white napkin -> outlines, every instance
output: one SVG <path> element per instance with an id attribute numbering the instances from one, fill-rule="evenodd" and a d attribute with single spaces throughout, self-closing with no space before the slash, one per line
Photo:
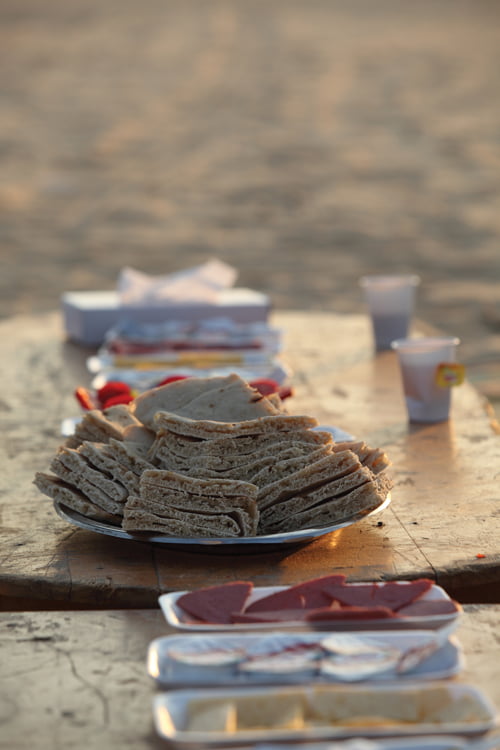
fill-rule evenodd
<path id="1" fill-rule="evenodd" d="M 206 302 L 213 303 L 217 302 L 220 292 L 232 286 L 236 280 L 237 272 L 233 267 L 217 259 L 212 259 L 197 267 L 162 276 L 151 276 L 129 267 L 122 268 L 116 285 L 121 305 L 158 305 L 172 303 Z"/>

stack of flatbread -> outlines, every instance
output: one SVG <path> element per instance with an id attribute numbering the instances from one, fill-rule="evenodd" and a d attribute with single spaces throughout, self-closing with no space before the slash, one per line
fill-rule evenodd
<path id="1" fill-rule="evenodd" d="M 154 468 L 147 455 L 155 437 L 154 433 L 144 427 L 131 415 L 128 424 L 122 419 L 121 408 L 119 414 L 120 421 L 114 421 L 117 415 L 110 410 L 105 413 L 94 411 L 87 412 L 77 428 L 77 432 L 59 448 L 50 465 L 51 474 L 43 472 L 36 473 L 34 482 L 43 493 L 72 509 L 92 519 L 121 525 L 125 504 L 130 494 L 138 491 L 140 478 L 145 470 Z M 94 439 L 82 439 L 89 429 L 95 431 Z"/>
<path id="2" fill-rule="evenodd" d="M 265 397 L 236 375 L 218 378 L 189 378 L 143 393 L 132 404 L 104 412 L 87 412 L 71 440 L 61 447 L 49 467 L 54 474 L 38 473 L 34 480 L 41 491 L 89 517 L 114 522 L 130 532 L 145 531 L 184 537 L 241 537 L 292 531 L 303 528 L 327 526 L 371 511 L 382 503 L 391 487 L 387 457 L 381 449 L 372 449 L 361 441 L 335 443 L 330 433 L 315 430 L 317 419 L 286 414 L 278 396 Z"/>

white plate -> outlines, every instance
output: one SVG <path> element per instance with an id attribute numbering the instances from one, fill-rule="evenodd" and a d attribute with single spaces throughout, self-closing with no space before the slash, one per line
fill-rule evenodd
<path id="1" fill-rule="evenodd" d="M 369 513 L 358 513 L 328 526 L 302 529 L 296 531 L 249 537 L 228 538 L 224 537 L 174 537 L 152 532 L 139 532 L 131 533 L 124 530 L 119 526 L 89 518 L 55 500 L 53 504 L 58 515 L 67 522 L 80 528 L 105 535 L 123 539 L 177 548 L 181 547 L 183 551 L 207 553 L 259 553 L 263 551 L 271 551 L 310 543 L 317 538 L 354 524 L 364 519 L 379 513 L 388 507 L 391 501 L 390 492 L 383 502 Z M 312 430 L 329 432 L 336 442 L 355 440 L 354 436 L 338 427 L 325 425 L 319 425 Z M 61 429 L 66 436 L 73 435 L 75 424 L 80 418 L 69 418 L 62 423 Z"/>
<path id="2" fill-rule="evenodd" d="M 332 436 L 335 442 L 355 441 L 356 439 L 352 434 L 340 428 L 335 426 L 325 425 L 319 425 L 311 429 L 315 430 L 313 431 L 329 432 Z"/>
<path id="3" fill-rule="evenodd" d="M 317 685 L 282 687 L 216 688 L 171 691 L 154 696 L 153 709 L 155 726 L 159 735 L 180 747 L 201 746 L 218 748 L 246 744 L 250 745 L 266 742 L 303 742 L 315 740 L 330 740 L 362 736 L 369 738 L 397 736 L 408 737 L 440 734 L 466 736 L 483 734 L 495 726 L 495 708 L 476 687 L 467 684 L 434 682 L 425 684 L 416 682 L 396 685 L 376 683 L 356 686 L 336 685 Z M 352 717 L 363 699 L 370 701 L 370 710 L 376 715 L 380 706 L 391 706 L 394 713 L 392 723 L 364 722 L 362 728 L 339 723 L 318 725 L 308 721 L 303 729 L 290 729 L 265 727 L 231 732 L 219 731 L 190 731 L 186 729 L 190 706 L 193 701 L 210 701 L 212 715 L 218 705 L 253 699 L 259 699 L 260 708 L 273 705 L 279 695 L 302 700 L 310 713 L 315 713 L 319 694 L 333 711 L 338 702 L 344 705 L 345 716 Z M 457 705 L 459 719 L 447 720 L 443 700 L 446 693 L 451 704 Z M 413 701 L 417 706 L 415 722 L 398 720 L 399 714 L 411 707 Z M 462 701 L 467 703 L 471 718 L 464 718 Z M 275 715 L 281 716 L 281 709 L 277 707 Z M 430 711 L 437 711 L 437 716 L 431 717 Z"/>
<path id="4" fill-rule="evenodd" d="M 336 631 L 353 630 L 357 631 L 376 630 L 419 630 L 438 629 L 445 628 L 448 635 L 456 626 L 460 610 L 449 614 L 399 618 L 327 621 L 323 620 L 317 622 L 287 621 L 260 623 L 217 624 L 207 623 L 192 623 L 185 615 L 181 608 L 177 606 L 177 601 L 187 591 L 180 591 L 162 595 L 158 598 L 160 606 L 169 625 L 179 630 L 205 632 L 224 631 L 285 630 L 292 629 Z M 270 594 L 289 588 L 288 586 L 276 586 L 272 587 L 254 587 L 246 606 L 253 602 Z M 448 594 L 440 587 L 434 584 L 421 596 L 420 601 L 450 600 Z M 351 583 L 345 585 L 354 586 L 365 584 Z M 400 585 L 406 585 L 406 581 L 400 581 Z"/>
<path id="5" fill-rule="evenodd" d="M 91 519 L 69 508 L 58 501 L 54 501 L 54 507 L 58 515 L 64 520 L 80 528 L 106 535 L 128 540 L 157 544 L 169 547 L 181 548 L 188 551 L 226 553 L 259 553 L 308 543 L 321 536 L 351 525 L 359 521 L 374 515 L 387 508 L 391 501 L 392 496 L 388 495 L 382 504 L 368 514 L 358 514 L 338 523 L 326 527 L 302 529 L 297 531 L 250 537 L 227 538 L 211 537 L 173 537 L 155 533 L 141 532 L 132 533 L 125 531 L 121 527 Z"/>
<path id="6" fill-rule="evenodd" d="M 148 673 L 161 686 L 238 685 L 303 683 L 312 679 L 325 683 L 343 681 L 335 677 L 324 675 L 319 658 L 306 667 L 300 666 L 290 672 L 265 671 L 266 655 L 299 645 L 314 646 L 333 634 L 323 632 L 290 634 L 276 632 L 265 634 L 250 634 L 230 635 L 226 634 L 165 636 L 156 639 L 149 645 L 147 661 Z M 463 654 L 455 639 L 441 639 L 437 633 L 430 631 L 394 631 L 390 633 L 378 632 L 364 632 L 355 635 L 356 643 L 379 649 L 394 649 L 401 655 L 419 648 L 430 650 L 422 652 L 422 660 L 411 669 L 400 673 L 393 666 L 363 679 L 378 680 L 446 679 L 457 674 L 463 667 Z M 240 668 L 255 656 L 264 656 L 264 669 L 255 672 Z M 200 664 L 195 657 L 208 654 L 224 654 L 226 662 Z M 177 654 L 194 656 L 191 664 L 177 658 Z M 328 659 L 328 653 L 323 651 L 322 658 Z M 347 634 L 337 634 L 342 639 Z M 230 654 L 236 654 L 233 660 Z"/>

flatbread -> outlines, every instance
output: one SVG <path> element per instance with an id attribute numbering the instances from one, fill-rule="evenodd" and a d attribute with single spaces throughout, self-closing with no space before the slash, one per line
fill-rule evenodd
<path id="1" fill-rule="evenodd" d="M 238 375 L 232 374 L 226 377 L 200 378 L 186 378 L 149 391 L 137 397 L 132 407 L 134 415 L 147 427 L 153 428 L 155 415 L 160 411 L 170 412 L 193 419 L 205 419 L 226 422 L 245 420 L 264 416 L 280 414 L 280 410 L 256 389 L 252 387 Z"/>
<path id="2" fill-rule="evenodd" d="M 390 467 L 390 461 L 386 453 L 380 448 L 372 448 L 363 441 L 346 441 L 333 444 L 333 450 L 337 452 L 345 450 L 351 450 L 357 454 L 363 464 L 371 469 L 373 473 L 379 473 Z"/>
<path id="3" fill-rule="evenodd" d="M 255 501 L 244 497 L 234 497 L 230 498 L 195 495 L 173 491 L 169 491 L 165 495 L 152 492 L 143 492 L 139 498 L 142 509 L 154 513 L 159 516 L 171 516 L 178 517 L 176 512 L 187 513 L 197 513 L 210 515 L 223 514 L 228 514 L 237 521 L 243 536 L 255 536 L 257 532 L 259 516 L 258 509 Z M 197 522 L 201 522 L 198 517 Z"/>
<path id="4" fill-rule="evenodd" d="M 120 526 L 121 524 L 121 515 L 117 516 L 106 511 L 90 500 L 81 492 L 73 486 L 69 485 L 59 478 L 55 476 L 42 472 L 37 472 L 34 479 L 34 483 L 41 492 L 47 496 L 63 504 L 70 509 L 75 511 L 91 519 Z"/>
<path id="5" fill-rule="evenodd" d="M 201 496 L 209 496 L 229 498 L 234 497 L 239 498 L 243 497 L 255 500 L 259 489 L 254 485 L 244 481 L 229 479 L 203 479 L 190 477 L 166 470 L 145 470 L 141 476 L 140 483 L 141 496 L 161 497 L 173 490 L 178 492 Z"/>
<path id="6" fill-rule="evenodd" d="M 117 404 L 104 409 L 103 409 L 102 413 L 106 419 L 114 424 L 123 428 L 124 429 L 130 425 L 140 425 L 140 423 L 134 415 L 129 404 Z"/>
<path id="7" fill-rule="evenodd" d="M 315 460 L 322 455 L 326 455 L 330 452 L 330 446 L 311 443 L 297 442 L 286 438 L 286 432 L 282 440 L 273 442 L 270 446 L 262 449 L 256 449 L 252 454 L 222 454 L 218 455 L 206 454 L 200 449 L 199 455 L 190 459 L 183 456 L 179 456 L 171 451 L 160 449 L 156 457 L 156 462 L 159 468 L 169 469 L 194 476 L 202 476 L 205 471 L 206 476 L 221 475 L 238 477 L 246 480 L 271 464 L 275 464 L 289 459 L 303 459 L 308 456 L 310 460 Z"/>
<path id="8" fill-rule="evenodd" d="M 300 528 L 306 523 L 328 524 L 345 514 L 361 513 L 377 504 L 388 486 L 384 471 L 389 462 L 384 452 L 366 445 L 362 440 L 336 444 L 328 431 L 312 430 L 319 425 L 313 416 L 287 414 L 278 396 L 266 397 L 237 375 L 233 374 L 226 377 L 184 379 L 144 393 L 129 405 L 121 404 L 102 411 L 95 409 L 87 412 L 74 433 L 50 463 L 55 481 L 38 480 L 52 492 L 64 490 L 74 503 L 90 502 L 116 517 L 127 509 L 125 527 L 186 536 L 241 534 L 246 536 Z"/>
<path id="9" fill-rule="evenodd" d="M 166 529 L 165 533 L 190 536 L 256 536 L 259 516 L 256 500 L 257 486 L 239 480 L 219 479 L 212 480 L 193 478 L 166 470 L 148 469 L 141 474 L 138 495 L 132 495 L 127 502 L 124 512 L 124 528 L 159 530 L 162 526 Z"/>
<path id="10" fill-rule="evenodd" d="M 285 472 L 299 468 L 328 454 L 329 448 L 321 448 L 307 454 L 293 448 L 288 449 L 284 446 L 282 451 L 276 455 L 268 454 L 251 462 L 237 465 L 231 464 L 227 467 L 225 459 L 221 457 L 217 462 L 210 461 L 207 465 L 203 459 L 190 464 L 184 463 L 179 464 L 172 462 L 169 467 L 172 470 L 189 476 L 201 478 L 221 478 L 238 479 L 259 485 L 273 480 L 266 477 L 273 476 L 277 479 Z M 254 478 L 261 475 L 260 483 Z M 163 468 L 164 464 L 158 463 Z"/>
<path id="11" fill-rule="evenodd" d="M 62 465 L 76 475 L 80 475 L 93 485 L 103 490 L 109 497 L 118 502 L 124 502 L 129 494 L 124 486 L 116 482 L 109 475 L 92 467 L 83 455 L 77 450 L 62 447 L 56 457 Z"/>
<path id="12" fill-rule="evenodd" d="M 135 417 L 143 424 L 149 427 L 153 427 L 155 414 L 159 411 L 172 411 L 176 413 L 200 395 L 207 392 L 208 388 L 214 389 L 228 384 L 228 377 L 216 377 L 210 378 L 210 387 L 207 383 L 207 378 L 190 377 L 148 390 L 136 398 L 132 404 L 131 410 Z"/>
<path id="13" fill-rule="evenodd" d="M 142 457 L 141 453 L 137 449 L 135 444 L 128 441 L 119 441 L 111 438 L 106 449 L 107 454 L 113 457 L 119 462 L 128 470 L 140 476 L 146 470 L 154 467 L 149 461 Z"/>
<path id="14" fill-rule="evenodd" d="M 282 524 L 286 522 L 292 524 L 297 514 L 346 494 L 359 487 L 373 480 L 373 474 L 367 467 L 359 466 L 349 473 L 336 478 L 307 493 L 300 493 L 282 502 L 274 504 L 261 512 L 260 521 L 260 533 L 267 534 L 282 530 Z"/>
<path id="15" fill-rule="evenodd" d="M 95 410 L 90 410 L 86 412 L 80 422 L 76 425 L 74 434 L 67 443 L 68 447 L 76 447 L 85 440 L 97 442 L 108 442 L 110 438 L 122 440 L 125 428 L 130 425 L 138 425 L 139 423 L 131 413 L 126 405 L 121 404 L 110 408 L 105 411 Z"/>
<path id="16" fill-rule="evenodd" d="M 136 444 L 125 441 L 117 441 L 111 438 L 109 442 L 98 444 L 86 441 L 79 447 L 79 451 L 95 466 L 101 471 L 109 473 L 115 481 L 123 485 L 129 493 L 138 493 L 140 477 L 145 469 L 152 468 L 152 464 L 142 457 L 136 448 Z"/>
<path id="17" fill-rule="evenodd" d="M 358 457 L 351 451 L 347 450 L 339 453 L 333 453 L 286 476 L 272 483 L 259 488 L 257 500 L 261 512 L 275 503 L 283 501 L 295 495 L 307 492 L 350 471 L 354 467 L 361 467 Z"/>
<path id="18" fill-rule="evenodd" d="M 127 425 L 123 431 L 123 442 L 131 444 L 136 452 L 144 458 L 146 458 L 149 451 L 156 438 L 156 433 L 153 431 L 141 425 Z"/>
<path id="19" fill-rule="evenodd" d="M 295 444 L 319 447 L 323 445 L 333 445 L 333 439 L 331 433 L 307 429 L 295 429 L 292 434 L 279 431 L 247 436 L 228 436 L 216 437 L 209 440 L 175 433 L 168 430 L 159 430 L 156 440 L 150 451 L 150 460 L 154 460 L 157 455 L 165 455 L 172 452 L 178 458 L 185 458 L 190 461 L 197 460 L 201 457 L 235 456 L 240 457 L 244 462 L 244 456 L 254 456 L 260 452 L 271 452 L 280 448 L 283 440 L 291 441 Z"/>
<path id="20" fill-rule="evenodd" d="M 135 496 L 130 496 L 125 506 L 122 525 L 125 530 L 158 531 L 164 534 L 175 536 L 198 537 L 231 537 L 236 538 L 242 536 L 240 524 L 230 513 L 208 514 L 181 511 L 166 508 L 160 515 L 144 508 L 142 499 Z"/>
<path id="21" fill-rule="evenodd" d="M 247 480 L 261 487 L 268 485 L 325 457 L 330 455 L 330 448 L 326 446 L 317 449 L 309 453 L 295 455 L 291 452 L 285 451 L 275 456 L 270 456 L 265 465 L 261 464 L 248 471 Z"/>
<path id="22" fill-rule="evenodd" d="M 132 486 L 128 478 L 129 470 L 115 457 L 109 453 L 109 445 L 105 443 L 97 443 L 90 441 L 84 441 L 78 448 L 79 453 L 85 457 L 96 469 L 112 477 L 114 482 L 122 486 L 130 491 L 138 491 L 138 477 L 134 474 Z"/>
<path id="23" fill-rule="evenodd" d="M 155 417 L 156 430 L 168 430 L 177 434 L 208 439 L 218 438 L 223 436 L 234 437 L 268 434 L 276 432 L 287 432 L 315 427 L 319 424 L 315 418 L 307 416 L 278 415 L 268 416 L 236 422 L 224 422 L 205 420 L 191 419 L 167 412 L 158 412 Z"/>
<path id="24" fill-rule="evenodd" d="M 368 513 L 378 507 L 386 499 L 386 494 L 379 487 L 375 481 L 364 484 L 343 495 L 335 497 L 309 509 L 297 513 L 273 527 L 277 532 L 282 533 L 300 528 L 318 528 L 341 522 L 354 516 Z"/>
<path id="25" fill-rule="evenodd" d="M 92 502 L 100 507 L 112 515 L 121 515 L 123 508 L 123 503 L 115 500 L 104 490 L 99 486 L 95 484 L 85 475 L 79 473 L 67 467 L 57 454 L 50 463 L 50 470 L 52 471 L 69 486 L 73 486 Z"/>

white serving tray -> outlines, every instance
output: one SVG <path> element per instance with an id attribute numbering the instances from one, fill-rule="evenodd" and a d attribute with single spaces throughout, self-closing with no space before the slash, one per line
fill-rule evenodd
<path id="1" fill-rule="evenodd" d="M 448 678 L 457 674 L 463 668 L 464 660 L 462 649 L 455 638 L 443 640 L 436 631 L 422 631 L 362 632 L 355 634 L 314 632 L 294 633 L 273 632 L 262 634 L 195 634 L 166 636 L 155 639 L 149 646 L 147 660 L 148 674 L 160 685 L 166 687 L 251 685 L 262 684 L 294 684 L 312 681 L 327 683 L 336 682 L 355 682 L 363 680 L 435 680 Z M 405 670 L 395 663 L 388 666 L 380 665 L 379 671 L 366 674 L 362 662 L 358 670 L 347 675 L 331 674 L 322 669 L 323 660 L 334 663 L 335 656 L 320 648 L 321 656 L 306 664 L 295 664 L 291 667 L 285 661 L 285 669 L 266 667 L 268 662 L 265 657 L 256 671 L 245 669 L 245 665 L 257 657 L 292 651 L 298 647 L 319 645 L 327 638 L 334 637 L 359 645 L 379 650 L 392 649 L 399 655 L 419 653 L 417 662 Z M 358 664 L 358 657 L 354 656 L 354 665 Z"/>
<path id="2" fill-rule="evenodd" d="M 429 736 L 370 739 L 362 738 L 336 740 L 332 742 L 317 742 L 297 743 L 293 745 L 293 750 L 496 750 L 493 745 L 485 747 L 481 746 L 476 747 L 476 743 L 464 737 L 442 735 L 440 736 L 431 735 Z M 255 746 L 255 750 L 290 750 L 290 744 L 272 743 L 259 744 Z M 484 741 L 481 737 L 480 744 Z"/>
<path id="3" fill-rule="evenodd" d="M 199 632 L 229 631 L 233 632 L 244 631 L 286 630 L 295 629 L 322 630 L 326 631 L 333 630 L 339 631 L 350 630 L 399 630 L 404 629 L 421 630 L 446 628 L 448 634 L 456 627 L 460 613 L 460 606 L 457 612 L 443 615 L 432 615 L 416 617 L 352 620 L 327 621 L 323 620 L 316 622 L 292 621 L 260 623 L 217 624 L 205 623 L 196 623 L 191 621 L 177 604 L 178 599 L 186 592 L 182 591 L 161 595 L 158 600 L 163 613 L 169 625 L 179 630 Z M 273 587 L 254 587 L 249 599 L 248 604 L 270 594 L 289 588 L 288 586 L 275 586 Z M 448 594 L 440 587 L 435 584 L 421 597 L 421 601 L 451 600 Z M 351 583 L 345 585 L 354 586 L 365 584 Z M 400 581 L 399 585 L 407 585 L 406 581 Z"/>
<path id="4" fill-rule="evenodd" d="M 159 735 L 180 748 L 197 747 L 215 748 L 262 743 L 322 741 L 352 738 L 362 736 L 368 738 L 395 737 L 420 737 L 428 735 L 456 735 L 462 737 L 484 734 L 495 726 L 496 712 L 493 706 L 475 686 L 458 683 L 415 683 L 393 685 L 371 684 L 358 686 L 337 685 L 243 688 L 176 690 L 154 696 L 153 708 L 154 722 Z M 362 726 L 349 726 L 347 722 L 351 716 L 348 709 L 344 709 L 345 716 L 344 724 L 309 724 L 303 729 L 258 728 L 232 732 L 218 731 L 190 731 L 186 729 L 190 707 L 193 701 L 210 701 L 213 711 L 220 704 L 249 698 L 259 700 L 261 706 L 268 706 L 279 696 L 299 696 L 311 706 L 317 705 L 318 690 L 327 695 L 328 702 L 334 705 L 338 702 L 355 707 L 363 696 L 392 705 L 408 706 L 408 701 L 423 699 L 428 711 L 434 710 L 443 696 L 443 690 L 449 695 L 450 701 L 457 706 L 457 718 L 449 721 L 442 712 L 439 719 L 426 720 L 426 713 L 416 722 L 391 720 L 388 724 L 366 720 Z M 463 719 L 463 700 L 472 705 L 472 716 Z"/>

